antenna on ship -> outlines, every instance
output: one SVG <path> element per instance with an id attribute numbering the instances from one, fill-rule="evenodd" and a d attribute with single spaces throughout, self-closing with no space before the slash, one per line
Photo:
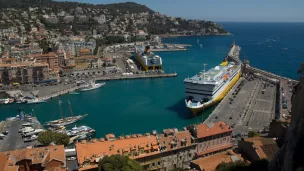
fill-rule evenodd
<path id="1" fill-rule="evenodd" d="M 207 64 L 203 64 L 204 68 L 204 73 L 203 74 L 205 80 L 205 70 L 206 72 L 205 68 Z"/>
<path id="2" fill-rule="evenodd" d="M 73 118 L 73 113 L 69 99 L 68 101 L 70 112 Z"/>
<path id="3" fill-rule="evenodd" d="M 59 104 L 60 112 L 62 119 L 64 119 L 63 112 L 61 106 L 62 101 L 60 99 L 58 103 Z"/>

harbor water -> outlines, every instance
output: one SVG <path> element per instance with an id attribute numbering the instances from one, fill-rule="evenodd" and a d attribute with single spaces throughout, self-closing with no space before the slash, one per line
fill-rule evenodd
<path id="1" fill-rule="evenodd" d="M 216 36 L 186 37 L 170 38 L 162 40 L 167 43 L 192 44 L 188 51 L 174 52 L 157 52 L 163 59 L 163 67 L 166 72 L 177 72 L 179 76 L 170 78 L 107 81 L 105 86 L 99 89 L 78 94 L 69 94 L 50 100 L 46 103 L 32 105 L 20 104 L 0 105 L 0 119 L 2 120 L 8 117 L 17 115 L 17 108 L 23 108 L 25 112 L 30 112 L 33 108 L 36 116 L 41 123 L 60 118 L 60 114 L 58 104 L 58 98 L 62 101 L 62 108 L 65 115 L 70 116 L 67 100 L 71 100 L 74 115 L 89 113 L 89 115 L 81 121 L 75 123 L 78 125 L 87 125 L 96 130 L 97 137 L 102 137 L 108 133 L 113 133 L 117 135 L 125 135 L 135 133 L 143 133 L 155 130 L 161 131 L 162 129 L 175 127 L 180 128 L 187 125 L 201 122 L 207 118 L 214 108 L 207 109 L 200 115 L 193 118 L 185 106 L 184 99 L 184 93 L 185 89 L 183 82 L 184 78 L 192 76 L 203 69 L 203 64 L 207 64 L 207 69 L 221 63 L 223 59 L 228 52 L 230 44 L 235 40 L 236 44 L 242 47 L 241 56 L 241 60 L 248 59 L 252 66 L 294 79 L 298 79 L 297 70 L 304 59 L 304 48 L 302 42 L 304 38 L 304 23 L 221 23 L 233 36 Z"/>

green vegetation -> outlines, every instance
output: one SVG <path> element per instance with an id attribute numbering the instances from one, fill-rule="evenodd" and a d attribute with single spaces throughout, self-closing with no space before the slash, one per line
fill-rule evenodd
<path id="1" fill-rule="evenodd" d="M 269 164 L 268 160 L 264 159 L 260 160 L 258 160 L 250 164 L 246 162 L 242 161 L 235 162 L 225 163 L 224 162 L 220 164 L 216 167 L 216 171 L 267 171 L 268 169 L 268 164 Z"/>
<path id="2" fill-rule="evenodd" d="M 38 140 L 41 144 L 46 145 L 46 146 L 52 144 L 50 143 L 55 143 L 57 145 L 63 145 L 67 146 L 69 144 L 70 140 L 69 136 L 65 135 L 67 134 L 58 133 L 50 131 L 43 131 L 45 132 L 41 132 L 38 136 Z"/>
<path id="3" fill-rule="evenodd" d="M 143 171 L 143 167 L 137 161 L 133 160 L 126 156 L 116 155 L 109 156 L 111 157 L 106 156 L 101 160 L 99 162 L 99 171 Z"/>
<path id="4" fill-rule="evenodd" d="M 248 137 L 252 138 L 250 137 L 256 137 L 261 135 L 256 131 L 253 130 L 248 132 Z"/>

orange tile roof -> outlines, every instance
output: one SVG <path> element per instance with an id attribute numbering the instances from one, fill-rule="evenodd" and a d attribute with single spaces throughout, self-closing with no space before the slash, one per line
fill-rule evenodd
<path id="1" fill-rule="evenodd" d="M 82 56 L 73 58 L 75 60 L 88 59 L 96 59 L 100 57 L 97 56 Z"/>
<path id="2" fill-rule="evenodd" d="M 214 171 L 218 165 L 222 162 L 232 162 L 231 156 L 236 156 L 239 160 L 243 161 L 244 160 L 241 156 L 240 154 L 234 155 L 236 154 L 232 154 L 227 151 L 221 153 L 220 153 L 219 153 L 209 156 L 201 158 L 195 159 L 197 160 L 190 161 L 193 163 L 198 166 L 199 166 L 200 169 L 206 171 Z"/>
<path id="3" fill-rule="evenodd" d="M 199 153 L 198 152 L 198 156 L 204 155 L 207 154 L 221 150 L 228 149 L 226 148 L 230 148 L 234 145 L 231 143 L 223 145 L 208 149 L 208 150 L 203 151 Z"/>
<path id="4" fill-rule="evenodd" d="M 62 145 L 58 146 L 52 146 L 36 148 L 28 149 L 15 150 L 15 151 L 0 152 L 0 170 L 6 170 L 10 169 L 7 167 L 11 167 L 11 169 L 18 167 L 19 166 L 15 164 L 19 161 L 27 159 L 27 160 L 31 160 L 32 165 L 33 164 L 40 164 L 44 167 L 49 162 L 53 160 L 61 161 L 65 166 L 65 154 L 64 147 L 65 146 Z M 14 167 L 11 166 L 16 166 Z"/>
<path id="5" fill-rule="evenodd" d="M 124 151 L 129 152 L 132 150 L 131 149 L 135 148 L 136 152 L 139 152 L 141 146 L 146 152 L 146 153 L 131 157 L 130 158 L 134 159 L 156 154 L 160 153 L 157 147 L 157 151 L 156 152 L 156 147 L 152 147 L 152 144 L 157 144 L 157 141 L 156 136 L 152 135 L 154 136 L 144 136 L 133 138 L 125 139 L 121 139 L 110 141 L 99 142 L 91 143 L 93 142 L 81 143 L 76 143 L 77 158 L 80 166 L 85 162 L 85 160 L 94 160 L 104 157 L 102 156 L 120 154 L 124 153 L 122 152 Z M 96 163 L 91 163 L 91 165 L 95 165 L 98 163 L 94 162 Z"/>
<path id="6" fill-rule="evenodd" d="M 25 57 L 30 58 L 42 58 L 46 57 L 57 58 L 58 57 L 56 53 L 52 52 L 44 54 L 31 54 Z"/>
<path id="7" fill-rule="evenodd" d="M 279 148 L 278 147 L 276 143 L 272 138 L 257 137 L 253 137 L 251 138 L 244 138 L 243 141 L 251 143 L 252 146 L 255 150 L 260 159 L 265 158 L 272 158 L 273 156 Z"/>
<path id="8" fill-rule="evenodd" d="M 82 49 L 81 48 L 80 53 L 90 53 L 90 49 L 86 49 L 88 48 L 84 49 Z"/>
<path id="9" fill-rule="evenodd" d="M 40 63 L 34 62 L 36 63 L 28 62 L 23 62 L 21 63 L 6 64 L 0 64 L 0 67 L 20 67 L 35 66 L 48 66 L 48 64 L 46 63 Z"/>
<path id="10" fill-rule="evenodd" d="M 217 122 L 212 124 L 214 125 L 211 127 L 207 126 L 209 125 L 203 124 L 199 124 L 197 128 L 197 138 L 202 138 L 223 133 L 227 132 L 231 132 L 233 130 L 224 122 Z"/>
<path id="11" fill-rule="evenodd" d="M 178 149 L 183 147 L 186 146 L 192 145 L 191 142 L 191 137 L 192 137 L 189 131 L 182 131 L 180 132 L 176 132 L 172 135 L 167 136 L 163 134 L 160 134 L 158 135 L 159 139 L 159 144 L 163 150 L 166 149 L 168 151 L 175 149 Z M 172 147 L 171 144 L 174 144 L 175 146 L 176 147 Z M 185 144 L 185 145 L 182 144 L 184 140 Z M 167 148 L 164 148 L 165 147 Z"/>

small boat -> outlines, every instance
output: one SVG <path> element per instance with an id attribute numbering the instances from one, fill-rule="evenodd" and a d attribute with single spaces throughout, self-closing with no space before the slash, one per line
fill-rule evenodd
<path id="1" fill-rule="evenodd" d="M 22 137 L 27 137 L 32 135 L 36 135 L 39 134 L 39 133 L 44 131 L 44 129 L 37 129 L 33 131 L 22 135 L 24 136 Z"/>
<path id="2" fill-rule="evenodd" d="M 72 91 L 68 93 L 74 95 L 80 94 L 78 92 Z"/>
<path id="3" fill-rule="evenodd" d="M 79 140 L 83 140 L 87 138 L 87 135 L 85 134 L 80 134 L 82 135 L 78 135 L 76 139 L 75 137 L 75 141 Z"/>
<path id="4" fill-rule="evenodd" d="M 75 127 L 72 128 L 72 130 L 68 130 L 66 134 L 71 137 L 81 134 L 85 134 L 89 137 L 95 135 L 96 131 L 93 129 L 87 126 L 84 126 L 76 127 L 76 124 Z"/>
<path id="5" fill-rule="evenodd" d="M 44 103 L 47 101 L 42 99 L 36 98 L 35 99 L 29 100 L 27 100 L 27 104 L 33 104 Z"/>
<path id="6" fill-rule="evenodd" d="M 8 104 L 10 100 L 9 98 L 8 98 L 4 100 L 4 104 Z"/>
<path id="7" fill-rule="evenodd" d="M 22 127 L 32 127 L 34 124 L 35 123 L 29 122 L 22 124 Z"/>
<path id="8" fill-rule="evenodd" d="M 81 115 L 75 116 L 74 116 L 70 102 L 69 100 L 68 102 L 69 106 L 71 115 L 73 116 L 69 117 L 64 117 L 63 114 L 61 107 L 61 103 L 62 103 L 59 99 L 59 105 L 60 111 L 62 118 L 63 119 L 60 119 L 52 121 L 47 122 L 46 125 L 54 127 L 59 127 L 64 126 L 75 123 L 76 122 L 82 119 L 88 115 L 88 114 Z"/>
<path id="9" fill-rule="evenodd" d="M 13 98 L 9 98 L 9 103 L 13 103 L 14 101 L 14 99 Z"/>
<path id="10" fill-rule="evenodd" d="M 82 88 L 78 89 L 78 91 L 88 91 L 92 90 L 97 89 L 105 85 L 105 83 L 95 83 L 94 81 L 90 81 L 90 83 L 86 85 Z"/>
<path id="11" fill-rule="evenodd" d="M 22 128 L 22 129 L 18 131 L 21 132 L 23 134 L 30 133 L 28 132 L 33 132 L 35 129 L 31 127 L 24 127 L 26 128 Z"/>
<path id="12" fill-rule="evenodd" d="M 39 137 L 36 135 L 32 135 L 32 136 L 28 138 L 24 138 L 24 142 L 31 142 L 37 139 Z"/>

